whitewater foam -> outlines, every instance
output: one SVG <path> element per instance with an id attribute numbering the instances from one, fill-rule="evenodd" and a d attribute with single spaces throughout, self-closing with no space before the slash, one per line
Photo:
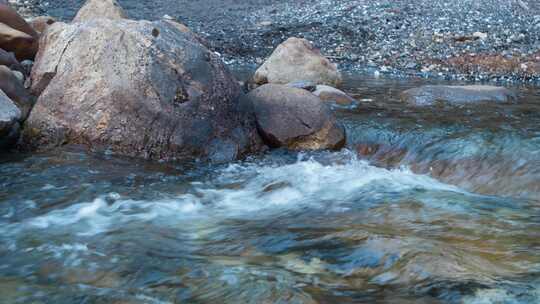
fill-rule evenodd
<path id="1" fill-rule="evenodd" d="M 101 196 L 89 202 L 75 204 L 63 209 L 55 210 L 40 216 L 29 219 L 18 225 L 18 228 L 41 229 L 53 230 L 59 227 L 74 226 L 73 232 L 79 235 L 94 235 L 107 231 L 111 225 L 118 226 L 134 222 L 154 222 L 158 225 L 170 223 L 177 223 L 179 219 L 188 217 L 193 218 L 238 217 L 269 216 L 276 213 L 301 208 L 329 208 L 347 211 L 339 205 L 344 202 L 350 203 L 365 197 L 377 199 L 387 194 L 397 193 L 409 190 L 432 190 L 465 193 L 457 187 L 441 183 L 427 176 L 414 174 L 406 168 L 392 169 L 392 170 L 376 167 L 356 158 L 352 152 L 345 151 L 329 160 L 322 160 L 300 154 L 296 162 L 286 164 L 256 163 L 232 164 L 222 169 L 208 182 L 193 182 L 190 192 L 166 199 L 142 201 L 129 199 L 114 193 Z"/>

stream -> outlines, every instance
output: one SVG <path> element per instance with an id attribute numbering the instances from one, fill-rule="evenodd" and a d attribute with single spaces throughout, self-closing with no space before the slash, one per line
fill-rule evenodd
<path id="1" fill-rule="evenodd" d="M 348 145 L 343 151 L 298 153 L 277 150 L 229 164 L 181 163 L 155 163 L 103 154 L 86 153 L 74 146 L 59 151 L 28 154 L 3 154 L 0 161 L 0 303 L 406 303 L 540 303 L 540 88 L 525 86 L 512 88 L 520 95 L 516 103 L 421 108 L 406 106 L 397 99 L 400 91 L 434 81 L 422 79 L 389 79 L 349 74 L 344 88 L 360 101 L 351 107 L 333 106 L 334 112 L 347 129 Z M 240 79 L 247 73 L 237 70 Z"/>

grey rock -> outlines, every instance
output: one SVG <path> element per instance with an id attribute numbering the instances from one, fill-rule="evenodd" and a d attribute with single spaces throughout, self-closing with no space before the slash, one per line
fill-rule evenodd
<path id="1" fill-rule="evenodd" d="M 22 81 L 15 75 L 15 73 L 5 66 L 0 66 L 0 88 L 17 106 L 21 111 L 22 119 L 25 120 L 33 106 L 34 102 L 34 99 L 29 93 L 24 86 Z"/>
<path id="2" fill-rule="evenodd" d="M 3 65 L 8 67 L 11 69 L 21 70 L 22 69 L 21 65 L 15 57 L 13 53 L 12 52 L 8 52 L 2 49 L 0 49 L 0 65 Z"/>
<path id="3" fill-rule="evenodd" d="M 293 150 L 306 150 L 339 149 L 343 147 L 346 141 L 344 129 L 336 120 L 328 108 L 318 97 L 303 89 L 293 88 L 284 85 L 266 84 L 254 90 L 248 94 L 252 101 L 257 121 L 258 129 L 266 143 L 271 147 L 283 147 Z"/>
<path id="4" fill-rule="evenodd" d="M 8 148 L 15 143 L 19 135 L 20 128 L 19 123 L 21 116 L 21 112 L 9 97 L 0 89 L 0 149 Z"/>
<path id="5" fill-rule="evenodd" d="M 21 84 L 23 84 L 25 80 L 25 77 L 23 73 L 19 71 L 14 70 L 10 71 L 12 72 L 14 76 L 18 79 Z"/>
<path id="6" fill-rule="evenodd" d="M 245 98 L 237 82 L 226 68 L 220 58 L 201 44 L 193 33 L 170 21 L 136 21 L 124 19 L 95 19 L 84 22 L 67 24 L 57 23 L 50 26 L 42 39 L 43 43 L 31 74 L 33 93 L 40 96 L 24 128 L 22 146 L 29 148 L 46 148 L 66 144 L 81 144 L 93 149 L 105 149 L 116 154 L 162 160 L 203 158 L 212 157 L 220 161 L 226 158 L 239 157 L 258 150 L 262 144 L 258 135 L 250 103 Z M 216 156 L 216 148 L 220 142 L 227 143 L 228 152 Z"/>
<path id="7" fill-rule="evenodd" d="M 422 106 L 426 106 L 433 105 L 439 102 L 456 105 L 483 102 L 508 102 L 516 98 L 516 95 L 511 91 L 503 87 L 490 86 L 484 85 L 456 86 L 434 85 L 426 85 L 404 91 L 401 95 L 401 100 L 411 105 Z"/>
<path id="8" fill-rule="evenodd" d="M 22 65 L 22 70 L 21 70 L 26 76 L 30 75 L 34 62 L 31 60 L 25 60 L 20 63 L 21 67 Z"/>

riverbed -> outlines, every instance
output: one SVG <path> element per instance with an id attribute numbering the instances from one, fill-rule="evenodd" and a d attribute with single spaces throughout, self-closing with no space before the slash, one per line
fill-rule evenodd
<path id="1" fill-rule="evenodd" d="M 433 81 L 422 79 L 389 79 L 355 74 L 346 76 L 345 89 L 359 101 L 351 106 L 332 105 L 334 113 L 347 129 L 348 145 L 343 151 L 299 153 L 276 150 L 229 164 L 185 163 L 154 163 L 106 154 L 87 153 L 74 146 L 57 151 L 28 154 L 11 153 L 0 156 L 0 303 L 418 303 L 540 303 L 540 97 L 540 88 L 528 86 L 513 87 L 519 97 L 514 103 L 418 108 L 404 105 L 397 97 L 402 90 Z M 235 69 L 239 79 L 248 74 L 245 69 Z"/>

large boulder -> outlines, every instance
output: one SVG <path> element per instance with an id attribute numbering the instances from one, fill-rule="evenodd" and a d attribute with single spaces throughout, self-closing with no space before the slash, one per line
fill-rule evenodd
<path id="1" fill-rule="evenodd" d="M 515 94 L 511 91 L 503 87 L 490 86 L 484 85 L 454 86 L 438 85 L 426 85 L 404 91 L 401 95 L 401 99 L 408 104 L 418 106 L 429 106 L 438 103 L 443 103 L 455 105 L 459 105 L 482 102 L 507 102 L 516 98 Z"/>
<path id="2" fill-rule="evenodd" d="M 238 84 L 217 55 L 200 44 L 192 32 L 179 30 L 177 25 L 170 21 L 136 21 L 124 19 L 94 19 L 84 22 L 66 24 L 58 22 L 50 26 L 41 39 L 41 47 L 31 74 L 32 90 L 39 98 L 25 126 L 22 145 L 31 148 L 56 146 L 67 143 L 83 144 L 96 149 L 106 149 L 114 153 L 151 159 L 168 159 L 208 157 L 223 160 L 236 158 L 260 148 L 260 143 L 250 105 Z"/>
<path id="3" fill-rule="evenodd" d="M 72 22 L 84 22 L 89 20 L 102 18 L 105 19 L 118 20 L 123 19 L 128 17 L 122 7 L 118 4 L 116 0 L 87 0 L 86 2 L 74 18 Z"/>
<path id="4" fill-rule="evenodd" d="M 288 39 L 277 47 L 271 55 L 255 73 L 252 80 L 255 84 L 260 85 L 268 83 L 281 84 L 286 84 L 297 81 L 310 81 L 316 84 L 325 84 L 335 86 L 339 86 L 342 80 L 341 75 L 336 66 L 326 58 L 307 40 L 293 37 Z"/>
<path id="5" fill-rule="evenodd" d="M 15 143 L 18 137 L 19 133 L 20 127 L 19 123 L 21 118 L 21 112 L 9 97 L 0 89 L 0 149 L 8 148 Z"/>
<path id="6" fill-rule="evenodd" d="M 12 71 L 8 67 L 4 66 L 0 66 L 0 88 L 17 106 L 21 111 L 21 116 L 24 121 L 26 119 L 34 103 L 34 99 L 29 93 L 24 86 L 22 80 Z"/>
<path id="7" fill-rule="evenodd" d="M 293 150 L 341 149 L 346 141 L 344 129 L 336 120 L 325 104 L 319 98 L 308 91 L 283 85 L 266 84 L 252 91 L 247 95 L 252 101 L 260 134 L 270 147 L 283 147 Z"/>

